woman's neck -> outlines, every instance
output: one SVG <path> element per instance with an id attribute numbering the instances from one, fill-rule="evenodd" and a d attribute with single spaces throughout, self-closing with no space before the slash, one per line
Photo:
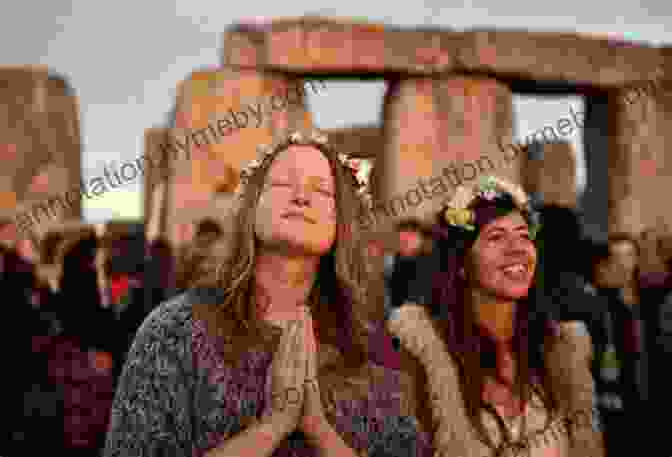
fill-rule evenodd
<path id="1" fill-rule="evenodd" d="M 493 337 L 496 343 L 507 343 L 511 341 L 514 335 L 515 328 L 514 324 L 516 307 L 515 301 L 502 300 L 491 297 L 484 297 L 477 293 L 473 293 L 473 298 L 475 306 L 476 318 L 477 323 Z"/>
<path id="2" fill-rule="evenodd" d="M 300 255 L 288 255 L 284 253 L 270 252 L 264 252 L 257 259 L 255 269 L 255 296 L 258 310 L 262 315 L 274 320 L 292 320 L 298 307 L 305 304 L 314 284 L 319 265 L 319 257 Z"/>

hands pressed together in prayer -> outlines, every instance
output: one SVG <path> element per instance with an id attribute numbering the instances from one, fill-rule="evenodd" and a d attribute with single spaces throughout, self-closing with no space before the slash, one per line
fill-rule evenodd
<path id="1" fill-rule="evenodd" d="M 271 365 L 269 374 L 271 378 L 271 399 L 261 421 L 256 425 L 250 427 L 240 434 L 226 441 L 219 447 L 212 450 L 206 457 L 231 457 L 245 454 L 251 457 L 269 457 L 293 431 L 301 431 L 305 436 L 307 443 L 316 448 L 320 457 L 357 457 L 357 455 L 334 429 L 328 421 L 322 405 L 319 385 L 317 379 L 318 364 L 317 351 L 317 343 L 312 318 L 308 309 L 303 306 L 294 310 L 269 313 L 268 318 L 283 327 L 283 333 Z"/>
<path id="2" fill-rule="evenodd" d="M 297 319 L 289 322 L 285 328 L 271 367 L 272 401 L 269 413 L 289 433 L 295 430 L 301 430 L 311 442 L 320 447 L 330 440 L 335 432 L 326 418 L 322 405 L 319 385 L 317 379 L 318 364 L 317 360 L 317 343 L 311 314 L 307 307 L 303 307 L 299 310 Z"/>

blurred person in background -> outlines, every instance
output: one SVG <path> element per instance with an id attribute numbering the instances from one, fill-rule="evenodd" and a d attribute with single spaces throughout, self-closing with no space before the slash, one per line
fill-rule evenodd
<path id="1" fill-rule="evenodd" d="M 48 375 L 48 360 L 37 348 L 44 337 L 48 338 L 52 327 L 51 322 L 42 315 L 35 288 L 37 283 L 33 265 L 26 261 L 16 250 L 3 246 L 0 250 L 0 289 L 3 293 L 3 302 L 12 319 L 12 328 L 2 333 L 2 346 L 8 349 L 4 366 L 6 374 L 2 392 L 3 416 L 2 453 L 8 457 L 28 455 L 36 455 L 46 447 L 57 453 L 62 446 L 62 398 L 55 383 L 51 382 Z"/>
<path id="2" fill-rule="evenodd" d="M 110 341 L 110 332 L 114 317 L 111 310 L 104 310 L 98 284 L 98 273 L 96 263 L 96 253 L 99 247 L 99 243 L 95 234 L 88 232 L 64 243 L 62 247 L 62 273 L 59 284 L 59 304 L 58 309 L 64 328 L 64 335 L 80 340 L 82 347 L 96 347 L 102 349 L 106 348 Z"/>
<path id="3" fill-rule="evenodd" d="M 178 293 L 185 292 L 198 274 L 197 266 L 208 256 L 211 246 L 219 239 L 223 236 L 223 231 L 219 223 L 212 219 L 207 218 L 197 223 L 195 234 L 193 240 L 182 246 L 178 250 L 178 255 L 176 269 L 176 285 Z"/>
<path id="4" fill-rule="evenodd" d="M 641 314 L 645 330 L 645 348 L 647 365 L 648 395 L 646 410 L 649 415 L 657 412 L 660 417 L 672 409 L 672 396 L 669 389 L 672 384 L 672 374 L 668 369 L 669 362 L 672 358 L 672 234 L 669 226 L 663 226 L 661 230 L 646 230 L 642 235 L 640 242 L 640 280 L 639 289 Z M 662 449 L 669 448 L 666 431 L 669 427 L 662 421 L 656 421 L 652 427 L 648 427 L 650 442 L 661 449 L 659 455 L 664 456 Z"/>
<path id="5" fill-rule="evenodd" d="M 176 274 L 176 260 L 173 253 L 173 249 L 170 244 L 165 238 L 160 237 L 149 242 L 146 248 L 145 261 L 145 304 L 152 309 L 162 302 L 177 295 Z"/>
<path id="6" fill-rule="evenodd" d="M 633 357 L 628 354 L 633 349 L 632 332 L 630 331 L 633 314 L 619 297 L 621 287 L 628 281 L 626 272 L 614 257 L 613 250 L 608 243 L 595 250 L 592 283 L 595 287 L 596 298 L 606 300 L 607 306 L 605 323 L 606 333 L 604 350 L 595 358 L 596 387 L 598 392 L 598 405 L 604 426 L 607 456 L 616 456 L 628 451 L 628 445 L 633 439 L 632 432 L 637 430 L 638 412 L 632 408 L 637 405 L 637 386 L 633 384 L 635 378 L 632 365 Z"/>
<path id="7" fill-rule="evenodd" d="M 110 295 L 112 307 L 116 316 L 115 330 L 113 335 L 114 345 L 112 349 L 115 371 L 115 380 L 120 374 L 125 358 L 137 330 L 151 310 L 145 301 L 145 287 L 144 283 L 145 265 L 145 238 L 142 230 L 138 230 L 134 233 L 127 233 L 110 241 L 110 256 L 107 260 L 105 268 L 110 285 Z"/>
<path id="8" fill-rule="evenodd" d="M 262 156 L 245 168 L 239 190 L 232 240 L 220 240 L 211 248 L 211 256 L 198 266 L 197 278 L 187 292 L 157 307 L 140 328 L 125 367 L 115 400 L 104 456 L 267 456 L 274 455 L 354 457 L 360 455 L 393 456 L 415 456 L 413 423 L 406 420 L 395 372 L 369 362 L 367 324 L 360 313 L 370 306 L 368 290 L 375 278 L 370 278 L 359 224 L 365 208 L 354 173 L 345 156 L 334 151 L 320 132 L 295 132 L 262 151 Z"/>
<path id="9" fill-rule="evenodd" d="M 434 252 L 432 238 L 430 234 L 431 230 L 427 228 L 418 220 L 411 219 L 400 222 L 397 226 L 397 231 L 399 238 L 399 249 L 395 257 L 392 272 L 389 276 L 389 285 L 392 299 L 391 303 L 392 309 L 398 308 L 407 300 L 417 303 L 426 303 L 431 298 L 424 294 L 431 289 L 432 274 L 438 269 L 439 253 Z"/>
<path id="10" fill-rule="evenodd" d="M 50 377 L 63 392 L 64 412 L 62 419 L 64 454 L 76 456 L 96 456 L 102 447 L 109 418 L 109 414 L 114 392 L 114 369 L 115 318 L 112 310 L 103 308 L 98 281 L 96 262 L 96 252 L 100 246 L 94 231 L 85 230 L 62 246 L 62 274 L 60 282 L 58 311 L 63 325 L 63 333 L 49 342 L 43 349 L 48 355 Z"/>
<path id="11" fill-rule="evenodd" d="M 656 421 L 642 421 L 642 417 L 650 416 L 654 411 L 667 412 L 672 405 L 669 399 L 669 376 L 663 364 L 670 359 L 661 343 L 665 340 L 663 326 L 662 311 L 665 306 L 665 293 L 672 288 L 672 282 L 659 258 L 658 241 L 652 233 L 645 232 L 640 239 L 620 234 L 613 234 L 609 240 L 609 253 L 601 262 L 597 262 L 599 292 L 608 299 L 615 345 L 614 357 L 607 357 L 607 371 L 612 373 L 614 385 L 619 386 L 622 393 L 619 399 L 603 402 L 602 407 L 611 410 L 605 416 L 611 421 L 613 433 L 609 433 L 612 447 L 617 456 L 629 442 L 629 437 L 634 431 L 652 444 L 654 448 L 661 449 L 659 456 L 668 455 L 662 450 L 668 446 L 664 431 L 666 426 Z"/>
<path id="12" fill-rule="evenodd" d="M 540 260 L 539 271 L 539 283 L 535 292 L 540 295 L 540 305 L 547 307 L 544 311 L 549 313 L 560 322 L 582 322 L 591 336 L 594 356 L 592 366 L 593 375 L 597 376 L 599 369 L 598 363 L 601 359 L 607 347 L 607 314 L 608 301 L 598 296 L 590 280 L 593 276 L 593 255 L 606 248 L 583 238 L 578 214 L 575 210 L 557 205 L 545 205 L 540 211 L 544 224 L 538 236 L 539 256 Z"/>
<path id="13" fill-rule="evenodd" d="M 428 238 L 426 231 L 419 220 L 410 219 L 401 222 L 397 225 L 396 230 L 398 237 L 398 249 L 397 253 L 394 257 L 394 261 L 388 284 L 390 289 L 391 301 L 391 307 L 394 309 L 402 305 L 404 299 L 409 298 L 409 286 L 423 275 L 428 274 L 424 267 L 428 264 L 420 262 L 421 257 L 428 255 L 431 251 L 429 245 L 431 242 Z"/>

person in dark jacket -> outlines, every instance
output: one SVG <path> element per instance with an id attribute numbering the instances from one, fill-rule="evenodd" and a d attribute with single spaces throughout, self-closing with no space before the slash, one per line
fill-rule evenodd
<path id="1" fill-rule="evenodd" d="M 37 282 L 33 265 L 13 250 L 0 247 L 0 289 L 3 293 L 4 302 L 12 317 L 12 330 L 3 332 L 3 347 L 8 348 L 5 364 L 7 371 L 6 381 L 3 388 L 2 413 L 5 419 L 2 436 L 2 455 L 6 457 L 36 455 L 46 448 L 55 453 L 60 453 L 62 438 L 63 396 L 58 387 L 48 376 L 48 359 L 39 348 L 41 339 L 48 338 L 52 327 L 51 323 L 41 312 L 37 300 Z"/>
<path id="2" fill-rule="evenodd" d="M 425 301 L 423 297 L 414 295 L 415 291 L 425 293 L 430 288 L 424 287 L 430 284 L 425 276 L 437 270 L 434 267 L 429 233 L 418 220 L 407 220 L 400 222 L 397 226 L 397 232 L 399 239 L 399 250 L 395 256 L 392 268 L 388 278 L 388 285 L 390 292 L 392 309 L 400 307 L 404 302 L 411 300 L 418 302 Z"/>
<path id="3" fill-rule="evenodd" d="M 84 348 L 95 347 L 108 350 L 112 339 L 110 332 L 113 327 L 114 318 L 111 312 L 103 308 L 98 283 L 98 273 L 95 263 L 98 241 L 93 233 L 80 239 L 72 244 L 63 257 L 63 272 L 59 286 L 59 312 L 62 317 L 64 332 L 67 336 L 78 339 Z"/>
<path id="4" fill-rule="evenodd" d="M 50 362 L 50 377 L 64 391 L 64 413 L 61 418 L 63 423 L 65 455 L 95 456 L 103 445 L 109 420 L 109 414 L 114 394 L 114 379 L 113 374 L 116 325 L 113 311 L 103 308 L 98 283 L 98 273 L 95 262 L 99 242 L 92 232 L 65 246 L 66 251 L 63 257 L 63 274 L 60 282 L 59 309 L 63 324 L 63 333 L 54 339 L 47 352 Z"/>
<path id="5" fill-rule="evenodd" d="M 165 239 L 157 239 L 149 243 L 146 250 L 144 273 L 145 283 L 145 305 L 152 309 L 160 303 L 169 299 L 177 294 L 176 283 L 175 259 L 170 245 Z"/>

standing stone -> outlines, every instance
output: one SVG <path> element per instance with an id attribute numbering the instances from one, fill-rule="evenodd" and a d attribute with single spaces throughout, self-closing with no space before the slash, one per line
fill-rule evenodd
<path id="1" fill-rule="evenodd" d="M 609 231 L 637 236 L 646 229 L 661 224 L 661 218 L 670 221 L 670 211 L 665 210 L 661 199 L 669 193 L 672 161 L 665 157 L 672 133 L 672 117 L 670 113 L 672 106 L 672 97 L 663 91 L 651 89 L 656 86 L 645 83 L 636 91 L 631 88 L 613 91 L 609 98 L 610 113 L 612 117 L 610 134 L 611 142 L 609 152 Z"/>
<path id="2" fill-rule="evenodd" d="M 451 196 L 456 185 L 473 182 L 481 175 L 494 174 L 520 183 L 518 165 L 515 155 L 498 144 L 511 144 L 513 114 L 510 90 L 506 86 L 494 80 L 456 77 L 448 79 L 408 79 L 393 83 L 387 91 L 385 109 L 385 152 L 379 161 L 382 200 L 374 209 L 377 222 L 413 217 L 428 221 L 435 215 L 444 199 Z"/>
<path id="3" fill-rule="evenodd" d="M 257 145 L 271 143 L 275 135 L 280 135 L 288 130 L 312 125 L 312 120 L 305 103 L 305 93 L 311 91 L 318 91 L 324 86 L 319 82 L 305 83 L 299 79 L 264 73 L 253 70 L 225 67 L 211 70 L 194 72 L 180 87 L 178 91 L 175 125 L 170 132 L 178 158 L 174 161 L 168 203 L 168 227 L 177 221 L 179 211 L 195 204 L 200 208 L 218 191 L 233 188 L 240 170 L 250 161 L 257 157 Z M 186 151 L 180 149 L 179 144 L 189 143 Z M 190 224 L 195 221 L 187 220 L 180 220 L 180 224 Z M 177 231 L 189 231 L 185 228 L 176 227 Z"/>
<path id="4" fill-rule="evenodd" d="M 542 145 L 543 153 L 541 160 L 528 160 L 523 171 L 525 190 L 530 193 L 539 193 L 546 205 L 556 205 L 574 209 L 577 203 L 576 180 L 576 154 L 571 144 L 567 142 L 559 142 L 557 143 L 546 143 Z"/>
<path id="5" fill-rule="evenodd" d="M 583 136 L 584 155 L 586 172 L 586 186 L 580 197 L 581 218 L 583 223 L 584 236 L 603 243 L 608 241 L 609 211 L 607 203 L 609 199 L 609 146 L 610 142 L 609 133 L 609 117 L 610 119 L 608 96 L 601 94 L 593 94 L 585 98 L 585 114 Z"/>
<path id="6" fill-rule="evenodd" d="M 142 160 L 144 172 L 144 187 L 143 191 L 144 209 L 143 209 L 145 220 L 150 220 L 155 216 L 152 212 L 155 198 L 154 193 L 159 185 L 167 179 L 170 155 L 163 152 L 161 147 L 169 140 L 167 128 L 150 128 L 145 131 L 145 143 L 144 156 Z"/>
<path id="7" fill-rule="evenodd" d="M 366 125 L 326 130 L 330 143 L 340 152 L 348 153 L 351 158 L 359 158 L 374 159 L 382 153 L 384 140 L 382 128 L 375 126 Z"/>
<path id="8" fill-rule="evenodd" d="M 0 217 L 14 218 L 17 222 L 17 229 L 21 236 L 38 237 L 46 228 L 44 224 L 65 220 L 81 218 L 81 200 L 76 197 L 63 206 L 59 202 L 65 200 L 65 193 L 80 184 L 81 168 L 81 144 L 77 98 L 67 80 L 43 66 L 0 67 L 0 155 L 3 165 L 1 174 L 4 178 L 0 188 Z M 32 205 L 41 204 L 44 198 L 58 199 L 50 213 L 35 220 L 30 217 Z"/>

